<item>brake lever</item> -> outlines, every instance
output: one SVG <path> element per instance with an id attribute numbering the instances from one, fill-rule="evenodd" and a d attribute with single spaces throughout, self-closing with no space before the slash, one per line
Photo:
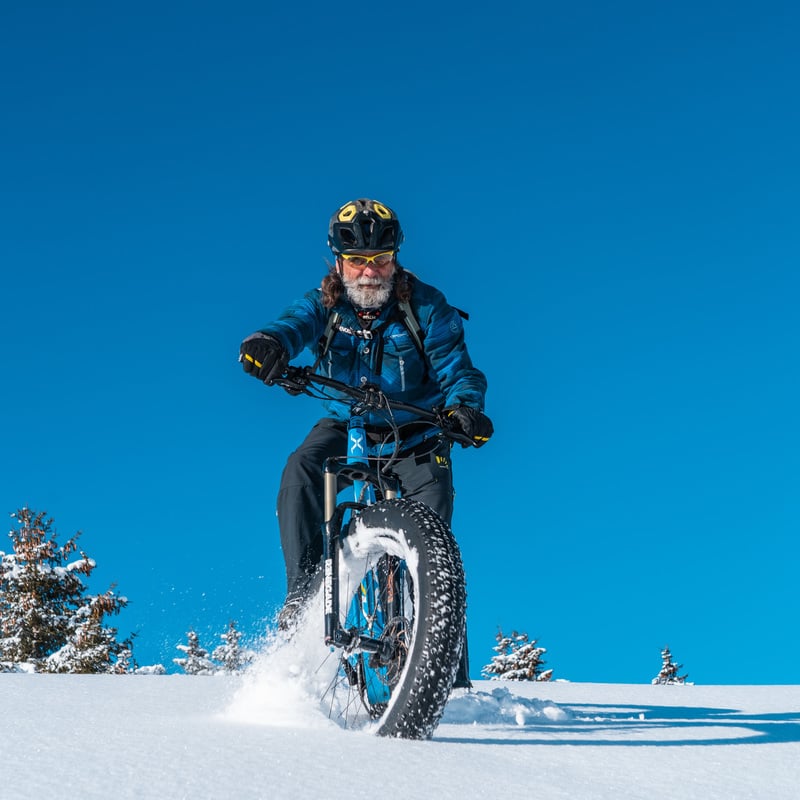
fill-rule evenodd
<path id="1" fill-rule="evenodd" d="M 292 396 L 296 396 L 302 393 L 310 395 L 308 373 L 302 368 L 289 366 L 284 374 L 272 381 L 273 384 L 279 386 Z"/>

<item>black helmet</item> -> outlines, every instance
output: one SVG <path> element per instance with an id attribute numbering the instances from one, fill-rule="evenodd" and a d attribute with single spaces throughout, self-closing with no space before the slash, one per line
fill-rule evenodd
<path id="1" fill-rule="evenodd" d="M 393 210 L 378 201 L 364 198 L 345 203 L 332 217 L 329 226 L 328 243 L 334 254 L 338 255 L 343 252 L 365 250 L 399 250 L 403 237 L 399 221 Z"/>

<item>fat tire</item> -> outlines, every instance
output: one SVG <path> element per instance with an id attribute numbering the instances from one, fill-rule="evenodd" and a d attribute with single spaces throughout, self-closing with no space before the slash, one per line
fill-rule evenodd
<path id="1" fill-rule="evenodd" d="M 444 711 L 458 668 L 465 631 L 466 595 L 463 566 L 458 546 L 448 525 L 426 505 L 410 499 L 383 500 L 362 510 L 352 524 L 349 537 L 358 540 L 360 535 L 373 542 L 372 549 L 384 549 L 391 554 L 407 553 L 412 555 L 406 561 L 413 586 L 414 616 L 414 633 L 402 671 L 392 690 L 389 701 L 373 724 L 374 732 L 382 736 L 410 739 L 427 739 L 431 737 Z"/>

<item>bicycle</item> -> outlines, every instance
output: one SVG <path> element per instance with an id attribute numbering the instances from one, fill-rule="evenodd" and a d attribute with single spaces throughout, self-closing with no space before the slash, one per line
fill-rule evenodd
<path id="1" fill-rule="evenodd" d="M 349 398 L 351 405 L 347 429 L 348 453 L 327 460 L 323 467 L 325 492 L 322 567 L 317 578 L 323 595 L 324 642 L 339 658 L 335 677 L 326 691 L 332 714 L 338 692 L 346 693 L 339 707 L 345 728 L 368 725 L 378 735 L 414 739 L 430 739 L 444 711 L 458 669 L 466 622 L 466 589 L 460 551 L 447 522 L 421 502 L 401 497 L 399 482 L 390 469 L 404 451 L 439 435 L 464 444 L 473 444 L 471 439 L 450 429 L 446 415 L 441 409 L 424 409 L 388 398 L 376 385 L 354 387 L 312 371 L 310 367 L 289 366 L 271 382 L 294 394 L 303 393 L 319 399 L 334 396 Z M 381 441 L 369 445 L 363 417 L 367 411 L 379 411 L 388 422 L 388 434 Z M 392 414 L 397 410 L 410 411 L 428 425 L 404 441 Z M 355 499 L 339 501 L 340 490 L 352 483 Z"/>

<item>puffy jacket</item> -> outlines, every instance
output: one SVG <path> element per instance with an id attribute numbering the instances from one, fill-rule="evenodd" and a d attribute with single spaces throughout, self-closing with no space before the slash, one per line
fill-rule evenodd
<path id="1" fill-rule="evenodd" d="M 424 360 L 405 323 L 397 317 L 397 301 L 393 298 L 372 325 L 374 336 L 364 335 L 354 309 L 344 294 L 330 312 L 322 305 L 322 292 L 316 288 L 290 306 L 274 321 L 260 330 L 280 340 L 293 360 L 307 347 L 317 358 L 319 341 L 323 335 L 331 312 L 339 312 L 341 320 L 330 346 L 318 366 L 318 371 L 354 386 L 370 383 L 378 385 L 389 397 L 426 408 L 463 404 L 483 410 L 486 382 L 484 374 L 473 366 L 465 344 L 463 325 L 459 312 L 449 305 L 440 291 L 414 277 L 411 306 L 422 330 Z M 349 402 L 346 398 L 323 401 L 327 411 L 333 418 L 345 420 L 349 417 Z M 364 418 L 367 425 L 386 426 L 386 418 L 374 413 Z M 397 412 L 394 419 L 400 424 L 413 420 L 413 414 Z M 382 360 L 377 340 L 378 335 L 383 337 Z"/>

